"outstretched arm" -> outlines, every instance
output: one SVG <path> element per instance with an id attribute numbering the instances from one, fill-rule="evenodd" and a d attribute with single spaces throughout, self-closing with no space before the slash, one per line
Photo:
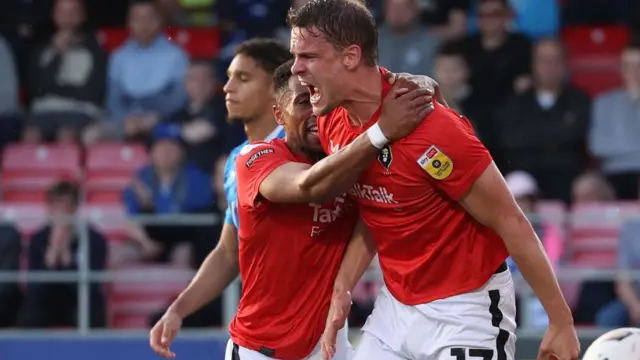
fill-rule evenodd
<path id="1" fill-rule="evenodd" d="M 170 306 L 167 312 L 174 312 L 181 318 L 185 318 L 198 310 L 220 295 L 224 290 L 239 274 L 238 255 L 238 246 L 237 233 L 235 227 L 231 224 L 225 223 L 222 229 L 219 242 L 215 249 L 209 254 L 202 264 L 195 276 L 187 287 Z"/>

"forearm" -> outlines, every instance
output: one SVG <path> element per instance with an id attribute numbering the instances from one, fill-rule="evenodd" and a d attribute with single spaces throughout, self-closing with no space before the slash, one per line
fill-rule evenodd
<path id="1" fill-rule="evenodd" d="M 303 193 L 308 194 L 309 198 L 313 200 L 321 200 L 335 196 L 345 192 L 355 183 L 361 173 L 369 163 L 378 154 L 379 150 L 372 145 L 366 133 L 356 138 L 352 143 L 335 153 L 326 157 L 307 170 L 301 172 L 297 178 L 296 184 Z"/>
<path id="2" fill-rule="evenodd" d="M 632 282 L 627 280 L 617 280 L 615 289 L 619 299 L 628 309 L 637 308 L 640 304 L 640 300 L 637 295 Z"/>
<path id="3" fill-rule="evenodd" d="M 354 235 L 349 243 L 334 284 L 334 292 L 351 292 L 364 273 L 370 264 L 376 253 L 376 249 L 369 236 L 368 230 L 364 224 L 360 223 L 354 232 Z"/>
<path id="4" fill-rule="evenodd" d="M 168 311 L 172 311 L 184 318 L 195 312 L 214 299 L 222 294 L 223 290 L 239 275 L 239 270 L 237 248 L 232 245 L 231 241 L 237 242 L 234 227 L 226 223 L 223 229 L 220 240 L 217 246 L 207 257 L 202 264 L 195 276 L 187 287 L 170 306 Z"/>
<path id="5" fill-rule="evenodd" d="M 541 243 L 527 219 L 523 216 L 515 216 L 506 221 L 498 233 L 504 240 L 510 254 L 524 278 L 531 287 L 545 309 L 552 323 L 572 323 L 573 319 L 571 311 L 564 298 L 550 262 Z"/>

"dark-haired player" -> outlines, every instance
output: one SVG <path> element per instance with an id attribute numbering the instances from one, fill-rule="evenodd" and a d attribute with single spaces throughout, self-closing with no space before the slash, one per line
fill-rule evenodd
<path id="1" fill-rule="evenodd" d="M 476 137 L 467 119 L 436 103 L 434 112 L 410 135 L 396 142 L 378 124 L 381 103 L 391 90 L 383 79 L 386 70 L 377 66 L 377 32 L 373 16 L 362 2 L 350 0 L 312 0 L 299 9 L 290 11 L 288 21 L 292 28 L 291 50 L 296 59 L 291 71 L 310 89 L 313 111 L 318 117 L 319 139 L 329 158 L 348 152 L 366 137 L 374 145 L 366 156 L 358 160 L 373 159 L 349 193 L 358 203 L 363 220 L 369 228 L 377 247 L 385 284 L 376 302 L 374 311 L 363 328 L 364 333 L 355 360 L 389 360 L 412 359 L 443 360 L 474 358 L 512 360 L 515 355 L 515 309 L 513 283 L 504 260 L 510 254 L 544 306 L 550 318 L 550 325 L 541 345 L 540 359 L 554 355 L 563 360 L 577 359 L 579 346 L 570 309 L 565 302 L 550 264 L 531 225 L 513 199 L 487 150 Z M 346 256 L 343 267 L 351 267 L 352 277 L 338 277 L 335 284 L 336 300 L 332 311 L 349 305 L 348 292 L 362 273 L 367 262 Z M 300 200 L 306 192 L 318 186 L 319 182 L 307 181 L 300 191 L 289 193 L 289 201 Z M 336 324 L 328 323 L 326 353 L 331 354 L 331 334 L 341 325 L 341 316 L 336 316 Z M 315 164 L 309 172 L 326 172 L 327 161 Z M 379 156 L 382 148 L 388 156 Z"/>
<path id="2" fill-rule="evenodd" d="M 273 40 L 267 39 L 255 39 L 244 42 L 237 48 L 236 55 L 229 69 L 229 80 L 225 86 L 227 97 L 227 107 L 230 119 L 242 121 L 250 141 L 282 137 L 284 133 L 274 119 L 271 107 L 275 104 L 273 74 L 277 66 L 291 57 L 287 48 Z M 182 319 L 220 295 L 224 288 L 239 274 L 239 253 L 236 229 L 242 226 L 237 215 L 235 158 L 247 143 L 235 148 L 229 157 L 225 174 L 225 187 L 230 206 L 218 245 L 207 258 L 190 284 L 173 303 L 162 318 L 151 331 L 150 343 L 155 352 L 164 357 L 171 358 L 176 355 L 168 348 L 181 327 Z M 432 94 L 434 84 L 426 77 L 415 77 L 410 80 L 417 81 L 425 87 L 423 94 Z M 296 103 L 296 116 L 300 116 L 300 108 L 307 107 L 307 114 L 311 112 L 307 94 L 306 103 Z M 280 114 L 285 114 L 291 104 L 285 105 L 280 104 Z M 281 80 L 279 87 L 278 95 L 284 94 Z M 305 148 L 305 144 L 295 143 L 294 148 Z M 430 95 L 417 101 L 430 101 Z M 351 233 L 350 228 L 342 237 Z M 297 138 L 291 135 L 291 141 Z M 308 330 L 300 328 L 300 332 Z M 244 226 L 254 226 L 250 223 Z"/>
<path id="3" fill-rule="evenodd" d="M 257 360 L 270 358 L 285 359 L 320 359 L 322 355 L 319 341 L 324 329 L 334 283 L 348 242 L 351 237 L 350 251 L 374 253 L 367 243 L 366 228 L 362 224 L 354 231 L 358 213 L 344 195 L 331 196 L 334 188 L 348 189 L 363 166 L 356 161 L 358 149 L 323 160 L 328 171 L 324 173 L 309 171 L 311 164 L 325 156 L 317 139 L 316 121 L 312 113 L 308 88 L 290 75 L 291 61 L 278 68 L 274 76 L 277 104 L 274 108 L 274 115 L 278 123 L 284 127 L 287 139 L 277 139 L 267 142 L 254 142 L 242 148 L 236 161 L 239 223 L 239 260 L 243 291 L 236 316 L 230 325 L 231 341 L 227 351 L 227 359 Z M 417 125 L 431 109 L 428 90 L 417 89 L 395 98 L 390 98 L 384 105 L 380 123 L 398 138 L 405 135 Z M 292 199 L 288 184 L 305 182 L 310 177 L 322 178 L 326 186 L 297 199 Z M 349 360 L 352 352 L 345 329 L 337 340 L 336 359 Z M 285 178 L 292 168 L 301 170 L 296 179 Z M 369 147 L 368 139 L 364 137 L 363 145 Z M 402 80 L 394 86 L 403 86 Z"/>
<path id="4" fill-rule="evenodd" d="M 223 291 L 239 274 L 237 230 L 238 226 L 235 160 L 241 148 L 250 141 L 267 140 L 284 137 L 284 129 L 275 122 L 271 109 L 275 102 L 273 94 L 273 74 L 276 68 L 291 58 L 288 47 L 273 39 L 255 38 L 242 43 L 235 49 L 235 55 L 227 71 L 228 80 L 224 87 L 229 122 L 243 122 L 248 140 L 231 151 L 226 162 L 224 170 L 224 184 L 228 205 L 225 215 L 224 223 L 217 246 L 204 261 L 198 272 L 187 288 L 183 291 L 152 330 L 150 336 L 151 347 L 160 355 L 167 357 L 175 356 L 168 347 L 182 325 L 183 318 L 193 313 L 220 295 Z"/>

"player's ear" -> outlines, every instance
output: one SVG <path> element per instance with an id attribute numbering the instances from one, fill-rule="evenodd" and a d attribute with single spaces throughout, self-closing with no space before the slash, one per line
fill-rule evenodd
<path id="1" fill-rule="evenodd" d="M 362 52 L 360 47 L 356 45 L 352 45 L 343 50 L 343 64 L 347 70 L 352 70 L 356 69 L 361 60 L 362 56 Z"/>
<path id="2" fill-rule="evenodd" d="M 282 116 L 282 112 L 280 108 L 276 105 L 273 105 L 272 108 L 272 112 L 276 121 L 279 125 L 283 125 L 284 123 L 283 117 Z"/>

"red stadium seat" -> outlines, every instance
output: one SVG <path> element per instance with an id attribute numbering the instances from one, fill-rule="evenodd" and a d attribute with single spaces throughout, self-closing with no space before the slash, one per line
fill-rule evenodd
<path id="1" fill-rule="evenodd" d="M 138 169 L 146 165 L 148 160 L 147 152 L 144 147 L 140 145 L 112 144 L 102 144 L 91 147 L 87 150 L 86 171 L 86 175 L 87 181 L 100 181 L 96 179 L 103 179 L 118 176 L 131 175 Z"/>
<path id="2" fill-rule="evenodd" d="M 42 205 L 30 204 L 2 204 L 0 207 L 0 217 L 3 221 L 8 222 L 15 223 L 18 228 L 23 234 L 27 235 L 31 234 L 46 223 L 48 215 L 46 207 Z"/>
<path id="3" fill-rule="evenodd" d="M 115 281 L 110 287 L 108 299 L 111 327 L 132 328 L 147 327 L 147 322 L 140 319 L 147 319 L 150 313 L 163 308 L 184 289 L 193 273 L 189 270 L 181 269 L 164 265 L 134 265 L 122 270 L 125 277 L 138 276 L 148 279 L 170 279 L 165 281 L 127 282 L 121 282 Z M 187 278 L 176 281 L 169 280 L 174 276 L 187 276 Z"/>
<path id="4" fill-rule="evenodd" d="M 2 173 L 3 181 L 9 181 L 12 179 L 20 179 L 42 177 L 47 177 L 70 178 L 77 179 L 80 174 L 81 165 L 81 153 L 78 147 L 71 145 L 36 145 L 14 144 L 6 147 L 3 153 L 2 166 Z"/>
<path id="5" fill-rule="evenodd" d="M 565 45 L 569 57 L 585 55 L 612 54 L 619 55 L 620 51 L 627 45 L 630 37 L 630 30 L 625 26 L 593 27 L 587 27 L 580 26 L 576 27 L 568 27 L 562 30 L 562 39 Z"/>
<path id="6" fill-rule="evenodd" d="M 598 72 L 583 71 L 574 73 L 572 77 L 574 85 L 588 93 L 591 97 L 595 97 L 603 92 L 617 88 L 621 86 L 621 77 L 619 71 L 611 72 Z"/>
<path id="7" fill-rule="evenodd" d="M 628 42 L 630 35 L 628 28 L 620 26 L 613 26 L 609 27 L 571 27 L 563 30 L 562 37 L 566 47 L 569 66 L 573 74 L 573 81 L 575 85 L 583 89 L 593 96 L 620 85 L 619 66 L 621 52 Z"/>
<path id="8" fill-rule="evenodd" d="M 101 176 L 91 176 L 86 180 L 84 185 L 86 202 L 90 204 L 120 204 L 122 201 L 122 192 L 131 182 L 131 175 L 115 175 L 111 176 L 107 175 Z"/>
<path id="9" fill-rule="evenodd" d="M 616 263 L 619 227 L 627 218 L 640 214 L 640 205 L 636 202 L 615 202 L 602 204 L 582 204 L 574 207 L 571 220 L 569 250 L 571 254 L 571 263 L 576 266 L 587 267 L 615 267 Z"/>
<path id="10" fill-rule="evenodd" d="M 128 36 L 128 31 L 124 28 L 117 28 L 104 28 L 99 30 L 97 35 L 98 37 L 98 41 L 107 52 L 112 52 L 124 43 Z"/>
<path id="11" fill-rule="evenodd" d="M 217 57 L 220 46 L 220 34 L 218 29 L 214 28 L 181 28 L 171 27 L 166 30 L 166 32 L 170 39 L 178 44 L 194 58 L 211 59 Z"/>
<path id="12" fill-rule="evenodd" d="M 216 57 L 220 48 L 221 41 L 219 29 L 213 28 L 191 28 L 169 27 L 164 31 L 168 38 L 178 44 L 193 57 L 200 58 L 212 59 Z M 125 42 L 128 36 L 128 31 L 124 28 L 103 28 L 98 31 L 98 40 L 106 51 L 111 52 L 115 50 Z"/>

